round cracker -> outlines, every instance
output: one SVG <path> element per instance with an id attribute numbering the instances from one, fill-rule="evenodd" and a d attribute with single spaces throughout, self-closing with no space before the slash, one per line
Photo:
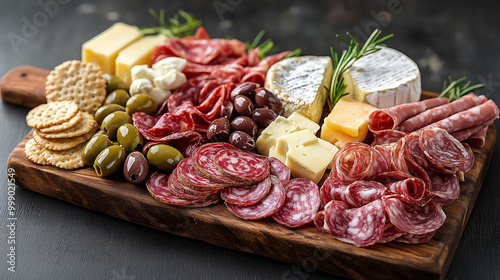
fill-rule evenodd
<path id="1" fill-rule="evenodd" d="M 102 104 L 106 96 L 106 82 L 102 75 L 101 70 L 99 66 L 91 63 L 86 63 L 76 60 L 67 61 L 56 67 L 50 73 L 47 77 L 45 87 L 47 101 L 50 102 L 60 100 L 70 100 L 75 102 L 81 110 L 93 114 Z"/>
<path id="2" fill-rule="evenodd" d="M 60 124 L 65 122 L 69 120 L 73 117 L 78 113 L 78 106 L 74 103 L 65 99 L 64 101 L 52 102 L 40 105 L 34 108 L 27 114 L 26 119 L 28 126 L 38 129 Z"/>
<path id="3" fill-rule="evenodd" d="M 45 149 L 34 141 L 34 139 L 31 139 L 26 142 L 24 149 L 24 153 L 27 158 L 31 161 L 37 164 L 43 165 L 47 165 L 51 164 L 42 156 L 42 154 Z"/>
<path id="4" fill-rule="evenodd" d="M 64 169 L 76 169 L 84 166 L 85 165 L 82 158 L 81 154 L 83 149 L 85 145 L 83 143 L 69 150 L 59 151 L 54 151 L 46 149 L 42 152 L 42 156 L 47 160 L 47 162 L 59 168 Z"/>
<path id="5" fill-rule="evenodd" d="M 39 132 L 45 133 L 49 133 L 62 131 L 72 127 L 78 123 L 82 117 L 82 113 L 83 112 L 79 111 L 78 112 L 74 117 L 67 121 L 60 124 L 44 128 L 41 128 L 40 127 Z"/>
<path id="6" fill-rule="evenodd" d="M 38 143 L 38 144 L 46 149 L 50 150 L 59 151 L 68 150 L 77 146 L 80 144 L 89 140 L 97 129 L 95 126 L 91 131 L 83 135 L 70 138 L 62 139 L 47 139 L 42 137 L 34 130 L 33 137 L 34 141 Z"/>
<path id="7" fill-rule="evenodd" d="M 43 138 L 50 139 L 55 139 L 70 138 L 83 135 L 87 133 L 97 126 L 97 123 L 92 115 L 86 112 L 82 112 L 82 117 L 80 121 L 74 126 L 68 129 L 62 131 L 50 133 L 44 133 L 38 130 L 38 135 Z"/>

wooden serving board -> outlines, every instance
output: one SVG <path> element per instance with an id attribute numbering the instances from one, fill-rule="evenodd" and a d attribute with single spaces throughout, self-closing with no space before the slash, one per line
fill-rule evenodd
<path id="1" fill-rule="evenodd" d="M 97 177 L 91 167 L 70 171 L 63 170 L 50 166 L 43 166 L 32 163 L 23 154 L 24 145 L 31 137 L 32 131 L 15 147 L 8 159 L 7 168 L 15 169 L 17 184 L 33 191 L 63 200 L 92 210 L 171 233 L 200 240 L 227 248 L 256 254 L 302 266 L 305 271 L 318 269 L 334 274 L 356 279 L 444 279 L 449 266 L 489 166 L 496 138 L 496 130 L 494 124 L 488 128 L 485 147 L 474 150 L 476 160 L 472 169 L 466 174 L 458 201 L 443 208 L 448 218 L 429 243 L 416 245 L 393 242 L 360 248 L 338 241 L 328 234 L 320 231 L 311 223 L 295 229 L 289 229 L 278 224 L 269 218 L 256 221 L 244 221 L 232 215 L 222 203 L 204 208 L 186 208 L 165 204 L 155 200 L 148 192 L 144 185 L 131 185 L 119 176 L 104 179 Z M 423 98 L 434 96 L 432 93 L 424 92 Z M 5 76 L 0 87 L 4 88 Z M 29 85 L 36 89 L 40 85 Z M 17 96 L 11 92 L 9 96 Z M 27 105 L 21 102 L 16 104 Z"/>

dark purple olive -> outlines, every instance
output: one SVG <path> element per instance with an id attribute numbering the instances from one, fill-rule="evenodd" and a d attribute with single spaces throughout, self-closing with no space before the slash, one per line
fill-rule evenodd
<path id="1" fill-rule="evenodd" d="M 231 129 L 234 131 L 242 131 L 246 133 L 252 137 L 255 137 L 257 133 L 258 129 L 258 127 L 256 123 L 250 118 L 245 116 L 237 116 L 231 123 Z"/>
<path id="2" fill-rule="evenodd" d="M 235 97 L 238 95 L 242 95 L 246 96 L 252 100 L 255 94 L 255 90 L 257 86 L 257 84 L 249 82 L 238 85 L 236 88 L 234 88 L 230 95 L 231 100 L 234 101 Z"/>
<path id="3" fill-rule="evenodd" d="M 212 141 L 213 142 L 218 142 L 225 141 L 229 137 L 230 131 L 230 124 L 227 118 L 223 117 L 213 120 L 209 127 L 208 126 L 207 135 L 208 139 Z"/>
<path id="4" fill-rule="evenodd" d="M 142 153 L 138 151 L 136 151 L 129 154 L 126 159 L 124 164 L 123 171 L 124 176 L 128 182 L 135 184 L 142 183 L 146 178 L 148 174 L 149 170 L 149 166 L 148 162 Z"/>
<path id="5" fill-rule="evenodd" d="M 242 115 L 243 116 L 251 116 L 253 110 L 255 106 L 254 105 L 252 101 L 247 97 L 242 95 L 239 95 L 235 97 L 234 102 L 234 108 L 238 114 Z"/>
<path id="6" fill-rule="evenodd" d="M 223 102 L 223 103 L 220 110 L 220 117 L 225 117 L 229 120 L 230 120 L 234 117 L 235 113 L 234 106 L 232 101 L 227 100 Z"/>
<path id="7" fill-rule="evenodd" d="M 235 131 L 230 135 L 229 140 L 229 144 L 230 144 L 240 149 L 245 151 L 249 151 L 253 149 L 255 146 L 255 142 L 253 138 L 251 136 L 244 132 L 240 131 Z"/>
<path id="8" fill-rule="evenodd" d="M 260 108 L 268 108 L 279 114 L 282 108 L 282 105 L 280 101 L 273 93 L 268 90 L 264 88 L 260 88 L 256 90 L 255 99 L 255 105 Z"/>
<path id="9" fill-rule="evenodd" d="M 258 139 L 261 135 L 263 131 L 265 128 L 260 128 L 257 133 L 256 137 L 254 138 Z"/>
<path id="10" fill-rule="evenodd" d="M 255 108 L 252 114 L 252 118 L 259 127 L 263 127 L 264 128 L 266 127 L 272 122 L 276 119 L 277 115 L 274 111 L 268 108 Z"/>

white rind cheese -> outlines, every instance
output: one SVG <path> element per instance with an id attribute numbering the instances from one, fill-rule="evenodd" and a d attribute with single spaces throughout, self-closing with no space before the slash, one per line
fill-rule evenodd
<path id="1" fill-rule="evenodd" d="M 345 91 L 349 93 L 349 97 L 359 101 L 367 103 L 378 108 L 386 108 L 405 103 L 416 102 L 420 100 L 421 91 L 421 81 L 419 69 L 415 62 L 400 52 L 389 48 L 382 48 L 381 50 L 357 60 L 343 75 L 347 87 Z"/>
<path id="2" fill-rule="evenodd" d="M 282 60 L 276 63 L 270 68 L 266 77 L 265 88 L 273 92 L 282 103 L 283 107 L 282 115 L 286 117 L 290 116 L 293 112 L 297 112 L 317 123 L 320 121 L 323 109 L 327 96 L 327 91 L 324 86 L 329 87 L 331 80 L 333 68 L 330 57 L 318 56 L 303 56 L 299 57 L 294 57 Z"/>

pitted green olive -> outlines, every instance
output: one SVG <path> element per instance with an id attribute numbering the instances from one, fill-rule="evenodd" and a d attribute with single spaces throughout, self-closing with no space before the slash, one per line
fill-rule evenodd
<path id="1" fill-rule="evenodd" d="M 183 155 L 179 151 L 173 147 L 168 145 L 163 144 L 159 144 L 153 146 L 149 149 L 147 154 L 147 158 L 150 164 L 159 169 L 168 171 L 172 171 L 182 159 L 184 159 Z"/>
<path id="2" fill-rule="evenodd" d="M 97 109 L 97 110 L 95 113 L 95 119 L 98 124 L 101 125 L 104 118 L 111 113 L 118 111 L 124 111 L 125 113 L 125 109 L 123 106 L 116 104 L 106 104 L 108 105 L 104 105 Z"/>
<path id="3" fill-rule="evenodd" d="M 134 125 L 130 124 L 124 124 L 118 128 L 117 133 L 117 141 L 125 150 L 128 153 L 138 150 L 141 150 L 143 145 L 143 138 Z"/>
<path id="4" fill-rule="evenodd" d="M 118 170 L 121 169 L 124 162 L 126 158 L 126 153 L 124 148 L 118 145 L 114 145 L 106 148 L 99 153 L 94 162 L 94 168 L 97 175 L 101 177 L 109 176 Z"/>
<path id="5" fill-rule="evenodd" d="M 116 139 L 117 133 L 118 128 L 124 124 L 131 124 L 132 122 L 132 118 L 125 112 L 121 111 L 117 111 L 112 113 L 105 117 L 103 121 L 101 126 L 103 130 L 108 136 L 108 137 L 112 139 Z"/>
<path id="6" fill-rule="evenodd" d="M 130 115 L 137 112 L 143 112 L 147 114 L 152 114 L 156 112 L 157 108 L 157 104 L 156 102 L 150 95 L 140 93 L 142 94 L 137 94 L 130 97 L 127 102 L 126 105 L 126 112 Z"/>
<path id="7" fill-rule="evenodd" d="M 122 89 L 118 89 L 113 91 L 106 97 L 106 98 L 104 102 L 105 105 L 110 104 L 117 104 L 124 107 L 126 106 L 126 103 L 130 96 L 126 90 Z"/>
<path id="8" fill-rule="evenodd" d="M 94 135 L 87 143 L 83 149 L 81 155 L 83 160 L 86 165 L 93 165 L 96 157 L 102 150 L 108 147 L 113 145 L 113 143 L 111 142 L 106 134 L 100 134 L 98 135 Z"/>
<path id="9" fill-rule="evenodd" d="M 126 85 L 125 84 L 122 79 L 114 75 L 108 74 L 104 74 L 103 77 L 106 81 L 106 91 L 108 94 L 117 89 L 127 89 Z"/>

